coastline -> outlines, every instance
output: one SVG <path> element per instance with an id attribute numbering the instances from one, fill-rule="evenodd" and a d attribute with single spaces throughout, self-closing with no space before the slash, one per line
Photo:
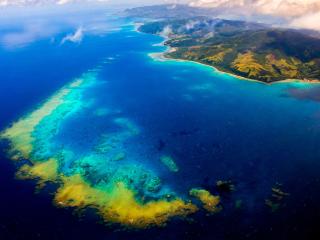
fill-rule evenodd
<path id="1" fill-rule="evenodd" d="M 161 62 L 167 61 L 186 62 L 187 62 L 200 65 L 206 67 L 213 69 L 214 71 L 220 74 L 226 74 L 235 78 L 242 80 L 250 81 L 258 83 L 270 85 L 269 84 L 258 80 L 250 79 L 240 76 L 230 73 L 222 71 L 213 66 L 202 63 L 196 61 L 190 60 L 181 59 L 171 58 L 166 57 L 165 54 L 171 52 L 170 51 L 150 53 L 147 55 L 153 59 L 153 60 L 158 61 L 163 61 Z M 170 47 L 168 48 L 171 49 Z"/>
<path id="2" fill-rule="evenodd" d="M 316 80 L 312 80 L 306 79 L 307 80 L 295 79 L 288 79 L 277 81 L 271 82 L 269 83 L 254 79 L 252 79 L 244 77 L 231 73 L 220 70 L 217 68 L 213 66 L 199 62 L 191 60 L 179 59 L 173 58 L 169 58 L 165 56 L 166 53 L 170 53 L 176 49 L 168 46 L 167 47 L 168 49 L 163 52 L 156 52 L 150 53 L 147 55 L 156 61 L 169 61 L 184 62 L 188 62 L 211 68 L 212 69 L 216 72 L 222 74 L 226 74 L 235 78 L 242 80 L 269 85 L 278 84 L 295 83 L 316 84 L 320 84 L 320 81 Z"/>
<path id="3" fill-rule="evenodd" d="M 165 45 L 166 41 L 167 41 L 171 38 L 168 37 L 155 34 L 150 34 L 153 35 L 158 36 L 163 38 L 163 41 L 155 45 L 158 46 L 164 46 L 167 48 L 165 51 L 159 52 L 152 52 L 147 55 L 156 61 L 169 61 L 184 62 L 188 62 L 201 65 L 213 69 L 215 73 L 216 72 L 222 74 L 226 74 L 239 80 L 243 80 L 267 85 L 280 84 L 295 83 L 316 84 L 320 84 L 320 80 L 304 79 L 305 80 L 299 79 L 287 79 L 283 80 L 275 81 L 268 83 L 260 80 L 247 78 L 228 72 L 223 71 L 214 66 L 195 61 L 191 60 L 182 59 L 176 58 L 169 58 L 164 55 L 167 53 L 173 52 L 177 49 L 176 48 Z M 139 25 L 135 24 L 135 28 L 134 30 L 139 33 L 148 34 L 143 32 L 139 31 L 139 26 L 143 25 L 140 23 Z"/>

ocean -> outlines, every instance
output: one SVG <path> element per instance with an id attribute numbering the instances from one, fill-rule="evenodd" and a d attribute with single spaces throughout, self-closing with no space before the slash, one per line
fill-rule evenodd
<path id="1" fill-rule="evenodd" d="M 161 189 L 154 189 L 146 194 L 146 201 L 159 199 L 160 194 L 175 195 L 182 199 L 191 199 L 189 192 L 192 188 L 204 189 L 220 197 L 220 211 L 209 215 L 195 199 L 199 210 L 190 216 L 181 218 L 171 217 L 164 225 L 130 229 L 123 226 L 120 221 L 110 225 L 101 222 L 98 214 L 86 208 L 82 215 L 70 205 L 61 208 L 52 203 L 57 186 L 49 183 L 44 189 L 36 190 L 37 180 L 22 181 L 14 176 L 18 168 L 27 161 L 11 161 L 8 153 L 10 148 L 7 140 L 1 141 L 0 192 L 0 239 L 7 239 L 231 239 L 317 239 L 320 235 L 316 222 L 319 216 L 320 158 L 320 112 L 319 103 L 320 85 L 297 82 L 267 84 L 240 79 L 207 66 L 191 62 L 157 59 L 149 54 L 162 52 L 167 49 L 160 44 L 164 38 L 137 32 L 132 20 L 103 15 L 91 22 L 87 19 L 81 24 L 82 38 L 62 41 L 76 31 L 75 25 L 68 25 L 43 35 L 27 33 L 21 35 L 31 35 L 35 38 L 12 46 L 5 41 L 22 30 L 2 29 L 3 36 L 0 49 L 0 129 L 5 130 L 15 122 L 39 108 L 49 99 L 84 74 L 94 73 L 95 79 L 91 86 L 80 88 L 82 96 L 77 100 L 70 116 L 61 114 L 54 124 L 59 124 L 58 130 L 53 128 L 54 136 L 48 135 L 49 121 L 33 136 L 40 136 L 45 152 L 34 150 L 32 157 L 47 158 L 64 148 L 67 153 L 58 170 L 69 177 L 80 171 L 93 186 L 98 186 L 107 173 L 123 170 L 117 177 L 130 178 L 130 185 L 139 190 L 135 193 L 144 195 L 145 189 L 135 177 L 145 176 L 143 183 L 156 179 L 161 181 Z M 216 181 L 230 181 L 234 189 L 218 189 Z M 163 156 L 169 156 L 176 165 L 177 171 L 167 162 L 161 161 Z M 96 155 L 116 158 L 107 164 Z M 85 164 L 88 164 L 96 170 L 82 173 Z M 65 24 L 59 21 L 58 26 Z"/>

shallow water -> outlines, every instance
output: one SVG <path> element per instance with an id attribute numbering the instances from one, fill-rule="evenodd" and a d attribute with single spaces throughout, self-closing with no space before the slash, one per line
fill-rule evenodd
<path id="1" fill-rule="evenodd" d="M 208 67 L 194 63 L 171 61 L 160 61 L 150 58 L 149 53 L 165 51 L 164 47 L 155 45 L 162 41 L 160 37 L 139 33 L 125 20 L 110 20 L 110 31 L 105 34 L 87 35 L 81 43 L 70 43 L 62 45 L 46 38 L 21 48 L 1 48 L 0 76 L 1 82 L 0 94 L 1 130 L 20 117 L 33 110 L 62 87 L 92 68 L 98 68 L 97 83 L 83 93 L 82 102 L 86 104 L 82 110 L 63 120 L 54 141 L 57 147 L 72 149 L 77 159 L 92 153 L 104 135 L 116 137 L 115 152 L 125 152 L 125 160 L 115 164 L 132 164 L 143 168 L 161 179 L 162 189 L 155 197 L 163 193 L 175 192 L 179 197 L 187 199 L 189 190 L 195 187 L 205 188 L 214 194 L 218 194 L 215 184 L 217 180 L 231 180 L 235 185 L 236 191 L 221 195 L 222 212 L 208 217 L 203 210 L 187 221 L 179 220 L 169 221 L 166 227 L 145 230 L 117 232 L 118 226 L 107 227 L 96 223 L 96 215 L 90 213 L 81 222 L 68 210 L 55 208 L 51 203 L 52 198 L 46 191 L 33 195 L 33 183 L 14 180 L 14 164 L 5 158 L 6 147 L 2 147 L 1 177 L 5 183 L 1 185 L 1 233 L 8 239 L 23 239 L 27 236 L 62 239 L 73 238 L 84 239 L 89 236 L 95 239 L 147 239 L 151 237 L 161 239 L 165 236 L 170 239 L 271 239 L 296 239 L 300 236 L 310 240 L 313 233 L 317 233 L 314 220 L 320 215 L 318 204 L 320 197 L 317 190 L 319 186 L 319 159 L 320 109 L 316 96 L 319 89 L 316 84 L 294 83 L 285 83 L 269 85 L 241 80 Z M 271 197 L 271 189 L 278 183 L 282 184 L 282 190 L 291 194 L 282 200 L 280 208 L 275 213 L 265 204 L 265 200 Z M 179 172 L 172 172 L 159 160 L 163 155 L 172 157 L 179 168 Z M 61 171 L 69 175 L 73 170 L 74 159 L 61 167 Z M 92 182 L 97 181 L 98 174 L 89 177 Z M 241 207 L 236 209 L 235 204 L 241 200 Z M 124 123 L 115 122 L 116 119 L 125 119 Z M 66 31 L 55 37 L 62 38 Z M 139 134 L 132 134 L 136 128 Z"/>

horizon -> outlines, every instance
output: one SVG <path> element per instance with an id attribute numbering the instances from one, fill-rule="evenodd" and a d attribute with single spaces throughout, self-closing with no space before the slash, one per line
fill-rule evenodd
<path id="1" fill-rule="evenodd" d="M 249 0 L 241 5 L 237 4 L 237 0 L 227 6 L 228 0 L 186 0 L 176 1 L 164 0 L 154 1 L 142 0 L 132 1 L 124 0 L 120 1 L 108 0 L 79 0 L 75 1 L 61 0 L 37 0 L 26 2 L 19 0 L 14 2 L 3 0 L 0 3 L 0 20 L 4 18 L 18 18 L 25 15 L 41 15 L 68 12 L 75 12 L 101 10 L 111 8 L 121 10 L 128 8 L 157 5 L 172 5 L 179 4 L 191 7 L 207 8 L 216 12 L 214 18 L 223 18 L 233 20 L 240 20 L 270 24 L 279 27 L 302 29 L 307 29 L 320 31 L 320 5 L 315 5 L 314 9 L 310 9 L 313 5 L 304 4 L 299 0 L 291 0 L 296 2 L 297 5 L 302 4 L 300 10 L 297 10 L 296 4 L 291 12 L 290 5 L 287 6 L 286 12 L 280 4 L 276 7 L 270 3 L 262 5 L 249 5 Z M 257 3 L 264 0 L 256 0 Z M 215 2 L 214 6 L 211 2 Z M 283 13 L 288 12 L 288 14 Z"/>

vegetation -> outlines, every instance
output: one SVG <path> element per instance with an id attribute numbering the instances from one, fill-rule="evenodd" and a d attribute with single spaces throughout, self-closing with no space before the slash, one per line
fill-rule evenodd
<path id="1" fill-rule="evenodd" d="M 195 61 L 216 67 L 220 70 L 238 75 L 247 78 L 258 80 L 265 82 L 271 82 L 289 79 L 314 80 L 320 80 L 320 39 L 306 31 L 289 29 L 279 29 L 260 24 L 241 21 L 234 21 L 210 18 L 211 17 L 193 17 L 185 19 L 171 19 L 147 23 L 141 26 L 139 30 L 148 33 L 162 35 L 169 38 L 165 45 L 173 47 L 176 51 L 170 51 L 164 55 L 171 58 L 190 60 Z"/>

